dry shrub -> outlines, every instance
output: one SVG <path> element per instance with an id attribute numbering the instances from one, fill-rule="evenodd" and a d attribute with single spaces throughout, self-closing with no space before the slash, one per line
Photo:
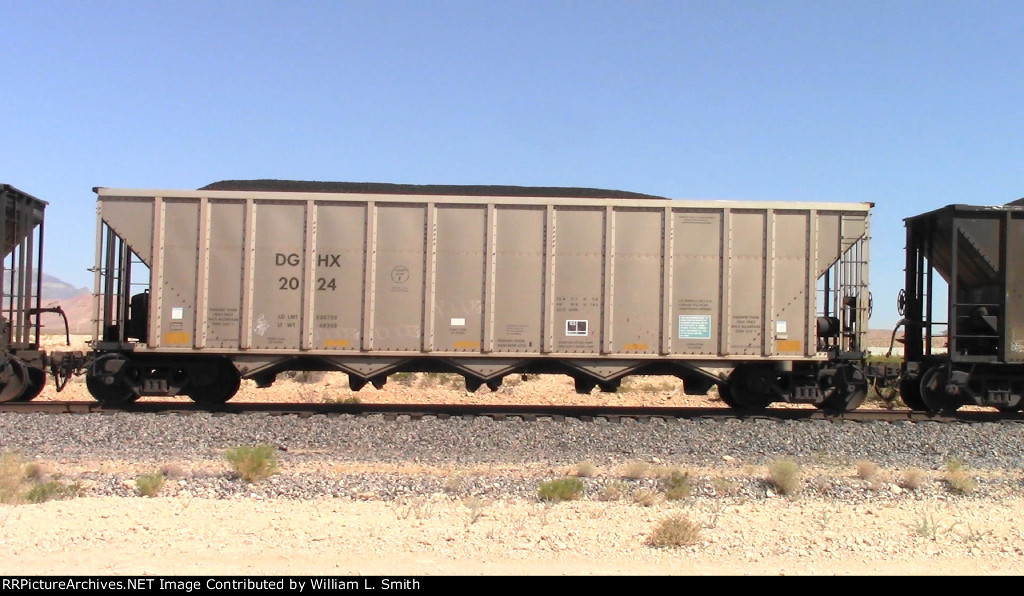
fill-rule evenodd
<path id="1" fill-rule="evenodd" d="M 925 476 L 923 471 L 917 468 L 911 468 L 903 472 L 901 480 L 899 484 L 903 489 L 918 490 L 923 484 Z"/>
<path id="2" fill-rule="evenodd" d="M 584 461 L 577 464 L 576 466 L 575 475 L 579 477 L 591 477 L 595 474 L 596 470 L 596 466 L 592 462 L 588 461 Z"/>
<path id="3" fill-rule="evenodd" d="M 702 527 L 684 514 L 678 513 L 663 520 L 656 526 L 648 540 L 649 545 L 656 548 L 677 547 L 692 545 L 700 542 L 702 538 Z"/>
<path id="4" fill-rule="evenodd" d="M 469 524 L 473 524 L 481 518 L 483 514 L 483 510 L 490 505 L 490 501 L 484 499 L 478 496 L 474 496 L 464 500 L 463 503 L 465 507 L 469 510 Z"/>
<path id="5" fill-rule="evenodd" d="M 616 501 L 621 500 L 628 494 L 630 489 L 628 484 L 620 480 L 614 480 L 605 486 L 601 493 L 599 494 L 598 499 L 602 501 Z"/>
<path id="6" fill-rule="evenodd" d="M 79 494 L 80 488 L 77 483 L 66 484 L 55 476 L 52 480 L 42 464 L 34 462 L 25 462 L 16 454 L 7 451 L 0 458 L 0 503 L 8 504 L 41 503 L 50 500 L 72 498 Z"/>
<path id="7" fill-rule="evenodd" d="M 632 499 L 635 504 L 645 507 L 652 507 L 660 501 L 660 495 L 655 491 L 645 488 L 641 488 L 633 492 Z"/>
<path id="8" fill-rule="evenodd" d="M 677 500 L 689 497 L 692 493 L 693 487 L 693 483 L 689 472 L 684 472 L 677 470 L 672 470 L 670 474 L 662 479 L 661 483 L 667 499 L 672 500 Z"/>
<path id="9" fill-rule="evenodd" d="M 857 462 L 856 466 L 857 470 L 857 474 L 861 479 L 869 481 L 873 480 L 876 476 L 879 470 L 878 465 L 873 462 L 866 460 L 862 460 Z"/>
<path id="10" fill-rule="evenodd" d="M 790 459 L 781 459 L 773 461 L 769 465 L 769 481 L 776 487 L 780 494 L 790 496 L 794 495 L 799 491 L 801 483 L 800 475 L 801 474 L 799 465 L 794 461 Z"/>
<path id="11" fill-rule="evenodd" d="M 8 452 L 0 456 L 0 503 L 11 504 L 23 502 L 24 496 L 27 484 L 22 461 L 15 454 Z"/>
<path id="12" fill-rule="evenodd" d="M 451 495 L 459 495 L 466 491 L 468 482 L 464 477 L 458 474 L 456 474 L 447 477 L 444 482 L 444 491 Z"/>
<path id="13" fill-rule="evenodd" d="M 946 466 L 946 481 L 953 491 L 962 495 L 974 493 L 975 488 L 975 483 L 966 467 L 958 460 L 950 460 Z"/>
<path id="14" fill-rule="evenodd" d="M 189 473 L 183 465 L 176 463 L 168 463 L 160 466 L 159 473 L 161 474 L 167 479 L 179 479 L 188 477 Z"/>
<path id="15" fill-rule="evenodd" d="M 711 483 L 716 495 L 731 496 L 735 496 L 738 492 L 739 488 L 734 480 L 726 477 L 717 476 L 712 479 Z"/>
<path id="16" fill-rule="evenodd" d="M 626 464 L 623 473 L 624 477 L 631 479 L 641 479 L 647 476 L 650 467 L 647 463 L 639 461 L 631 461 Z"/>

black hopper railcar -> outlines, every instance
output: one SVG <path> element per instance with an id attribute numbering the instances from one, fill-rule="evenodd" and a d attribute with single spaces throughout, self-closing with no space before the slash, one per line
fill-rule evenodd
<path id="1" fill-rule="evenodd" d="M 906 282 L 897 302 L 905 330 L 904 361 L 898 386 L 903 400 L 912 409 L 948 414 L 965 405 L 990 406 L 1006 412 L 1019 411 L 1024 403 L 1024 199 L 1001 206 L 976 206 L 956 204 L 906 219 Z M 947 349 L 936 349 L 934 339 L 941 334 L 947 335 Z"/>
<path id="2" fill-rule="evenodd" d="M 0 315 L 0 402 L 32 400 L 44 389 L 49 358 L 40 345 L 41 315 L 47 311 L 63 316 L 67 334 L 67 319 L 60 307 L 42 308 L 42 270 L 45 202 L 10 185 L 0 183 L 0 207 L 3 211 L 3 221 L 0 227 L 0 244 L 3 250 L 3 268 L 0 277 L 0 295 L 2 299 L 2 311 Z"/>

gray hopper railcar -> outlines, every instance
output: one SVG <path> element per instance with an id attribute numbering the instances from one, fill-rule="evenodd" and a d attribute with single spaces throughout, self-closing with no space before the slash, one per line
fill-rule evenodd
<path id="1" fill-rule="evenodd" d="M 860 366 L 869 311 L 868 276 L 869 204 L 668 200 L 612 191 L 554 188 L 370 185 L 268 181 L 222 182 L 197 191 L 98 189 L 94 355 L 85 379 L 93 396 L 106 403 L 125 403 L 146 395 L 187 395 L 209 405 L 230 400 L 245 377 L 264 387 L 288 370 L 335 370 L 347 373 L 352 389 L 385 384 L 389 373 L 442 370 L 462 375 L 470 392 L 484 385 L 495 389 L 508 374 L 561 373 L 572 376 L 579 392 L 614 391 L 626 375 L 667 374 L 681 378 L 688 393 L 702 393 L 719 384 L 725 400 L 735 407 L 761 408 L 774 401 L 801 402 L 837 410 L 852 409 L 862 402 L 868 386 Z"/>

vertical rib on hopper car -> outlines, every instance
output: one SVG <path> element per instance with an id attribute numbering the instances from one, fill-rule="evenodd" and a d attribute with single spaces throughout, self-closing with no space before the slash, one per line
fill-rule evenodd
<path id="1" fill-rule="evenodd" d="M 256 183 L 236 183 L 198 191 L 98 189 L 96 346 L 103 355 L 92 364 L 87 381 L 98 400 L 123 403 L 144 395 L 186 394 L 208 404 L 229 400 L 244 377 L 266 386 L 285 370 L 340 370 L 348 374 L 352 388 L 383 385 L 389 374 L 402 371 L 452 371 L 463 375 L 470 391 L 484 384 L 496 389 L 507 374 L 552 372 L 572 375 L 579 391 L 613 390 L 630 374 L 673 374 L 683 379 L 688 392 L 702 393 L 720 383 L 732 405 L 757 408 L 774 401 L 801 401 L 844 410 L 859 405 L 867 386 L 858 367 L 868 315 L 868 204 L 690 201 L 622 197 L 613 191 L 500 187 L 407 187 L 282 183 L 268 190 Z"/>

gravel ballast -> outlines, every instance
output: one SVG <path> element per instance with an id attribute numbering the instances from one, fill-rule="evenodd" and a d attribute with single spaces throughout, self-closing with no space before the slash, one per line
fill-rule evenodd
<path id="1" fill-rule="evenodd" d="M 366 416 L 215 415 L 211 414 L 174 415 L 111 413 L 82 415 L 0 414 L 0 433 L 5 448 L 26 458 L 75 469 L 95 496 L 130 495 L 132 478 L 140 471 L 174 463 L 189 480 L 176 483 L 186 493 L 223 498 L 238 494 L 298 499 L 372 494 L 382 498 L 442 492 L 455 470 L 469 471 L 461 491 L 496 498 L 526 498 L 536 494 L 537 479 L 573 472 L 580 462 L 592 462 L 599 473 L 587 481 L 591 492 L 622 476 L 622 468 L 632 462 L 645 462 L 655 467 L 633 484 L 657 486 L 658 467 L 737 477 L 751 495 L 762 492 L 758 487 L 768 463 L 779 458 L 793 459 L 806 469 L 820 470 L 816 486 L 825 494 L 854 499 L 863 492 L 844 488 L 844 477 L 854 473 L 857 461 L 869 461 L 894 474 L 914 467 L 940 476 L 945 465 L 956 460 L 978 475 L 977 492 L 1002 492 L 1019 486 L 1024 425 L 1016 423 L 966 424 L 747 420 L 719 419 L 634 421 L 494 420 L 487 417 L 413 420 Z M 230 476 L 223 452 L 234 447 L 264 443 L 277 447 L 282 472 L 269 481 L 251 486 Z M 93 462 L 116 462 L 107 473 Z"/>

